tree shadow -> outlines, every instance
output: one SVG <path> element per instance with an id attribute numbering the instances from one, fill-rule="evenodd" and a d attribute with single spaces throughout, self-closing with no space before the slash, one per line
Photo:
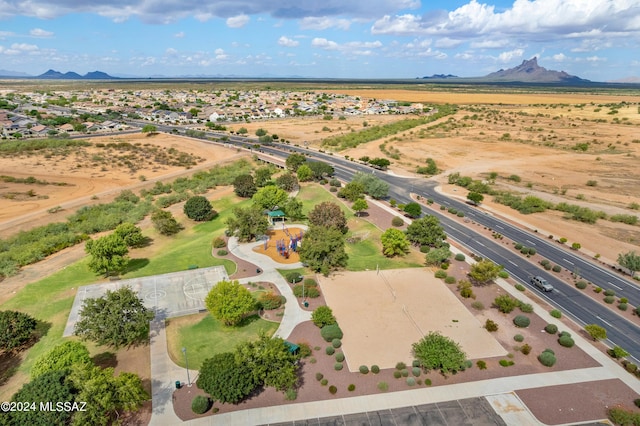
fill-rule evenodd
<path id="1" fill-rule="evenodd" d="M 258 314 L 254 314 L 243 318 L 236 326 L 229 328 L 241 328 L 247 326 L 256 321 L 260 319 L 259 315 Z"/>
<path id="2" fill-rule="evenodd" d="M 154 241 L 154 239 L 147 236 L 145 236 L 140 243 L 134 248 L 142 248 L 149 247 Z"/>
<path id="3" fill-rule="evenodd" d="M 6 352 L 1 354 L 0 355 L 0 386 L 3 386 L 17 371 L 21 363 L 22 359 L 19 353 L 13 352 Z"/>
<path id="4" fill-rule="evenodd" d="M 108 352 L 103 352 L 95 355 L 92 360 L 96 365 L 102 368 L 109 368 L 107 367 L 115 368 L 118 364 L 117 355 L 113 352 L 106 351 Z"/>
<path id="5" fill-rule="evenodd" d="M 147 266 L 150 262 L 148 258 L 137 258 L 135 259 L 131 259 L 127 265 L 127 267 L 122 271 L 123 275 L 133 272 L 137 271 Z"/>

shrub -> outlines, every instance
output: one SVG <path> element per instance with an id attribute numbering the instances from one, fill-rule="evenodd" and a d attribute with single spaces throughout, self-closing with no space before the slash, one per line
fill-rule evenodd
<path id="1" fill-rule="evenodd" d="M 524 292 L 526 289 L 523 285 L 519 284 L 517 284 L 516 283 L 515 288 L 518 290 L 522 292 Z"/>
<path id="2" fill-rule="evenodd" d="M 365 365 L 361 365 L 359 368 L 359 372 L 362 374 L 368 374 L 369 372 L 369 368 Z"/>
<path id="3" fill-rule="evenodd" d="M 544 267 L 550 264 L 550 261 L 548 259 L 544 259 L 540 261 L 540 264 Z"/>
<path id="4" fill-rule="evenodd" d="M 484 309 L 484 305 L 483 303 L 479 301 L 476 301 L 472 303 L 471 306 L 472 307 L 477 310 L 482 310 Z"/>
<path id="5" fill-rule="evenodd" d="M 615 290 L 611 289 L 607 289 L 606 291 L 605 289 L 603 294 L 606 296 L 615 296 Z"/>
<path id="6" fill-rule="evenodd" d="M 322 386 L 326 386 L 328 384 L 328 380 L 326 379 L 322 379 L 320 382 L 320 383 Z"/>
<path id="7" fill-rule="evenodd" d="M 416 381 L 415 378 L 411 377 L 410 377 L 408 378 L 407 378 L 406 382 L 408 386 L 414 386 L 416 385 Z"/>
<path id="8" fill-rule="evenodd" d="M 292 283 L 297 283 L 301 281 L 302 281 L 303 277 L 300 273 L 296 272 L 287 272 L 285 276 L 287 282 Z"/>
<path id="9" fill-rule="evenodd" d="M 412 375 L 416 377 L 419 377 L 421 375 L 422 369 L 419 367 L 413 367 L 412 370 Z"/>
<path id="10" fill-rule="evenodd" d="M 435 278 L 444 279 L 446 278 L 448 274 L 447 274 L 445 270 L 439 269 L 434 273 Z"/>
<path id="11" fill-rule="evenodd" d="M 498 328 L 499 328 L 497 323 L 490 319 L 487 319 L 485 323 L 485 329 L 490 332 L 494 332 L 498 330 Z"/>
<path id="12" fill-rule="evenodd" d="M 322 373 L 318 372 L 315 376 L 317 381 L 321 381 L 324 377 Z"/>
<path id="13" fill-rule="evenodd" d="M 576 282 L 575 286 L 580 289 L 583 290 L 587 288 L 587 282 L 581 280 L 577 282 Z"/>
<path id="14" fill-rule="evenodd" d="M 615 297 L 613 296 L 605 296 L 604 298 L 604 302 L 608 304 L 611 304 L 615 302 Z"/>
<path id="15" fill-rule="evenodd" d="M 341 347 L 341 340 L 337 338 L 332 340 L 332 346 L 337 349 Z"/>
<path id="16" fill-rule="evenodd" d="M 221 249 L 217 251 L 217 255 L 220 256 L 224 256 L 228 255 L 228 251 L 224 249 Z"/>
<path id="17" fill-rule="evenodd" d="M 399 379 L 401 376 L 401 372 L 399 370 L 395 370 L 393 373 L 394 378 Z"/>
<path id="18" fill-rule="evenodd" d="M 522 312 L 527 313 L 532 313 L 534 309 L 532 305 L 531 304 L 521 303 L 520 303 L 519 307 Z"/>
<path id="19" fill-rule="evenodd" d="M 321 335 L 326 342 L 331 342 L 335 339 L 340 339 L 343 337 L 343 333 L 338 324 L 330 324 L 322 327 L 321 331 Z"/>
<path id="20" fill-rule="evenodd" d="M 465 259 L 465 255 L 461 253 L 457 253 L 459 254 L 456 254 L 454 258 L 455 258 L 456 261 L 464 261 Z"/>
<path id="21" fill-rule="evenodd" d="M 391 222 L 392 226 L 396 227 L 400 227 L 404 225 L 404 223 L 405 223 L 403 219 L 397 216 L 394 216 Z"/>
<path id="22" fill-rule="evenodd" d="M 619 301 L 621 303 L 628 303 L 628 298 L 624 297 L 621 297 Z"/>
<path id="23" fill-rule="evenodd" d="M 297 399 L 297 392 L 295 389 L 291 388 L 290 388 L 285 391 L 285 400 L 290 401 Z"/>
<path id="24" fill-rule="evenodd" d="M 278 309 L 286 300 L 283 296 L 278 295 L 272 292 L 261 293 L 258 298 L 258 302 L 259 302 L 263 309 L 268 310 Z"/>
<path id="25" fill-rule="evenodd" d="M 520 334 L 516 334 L 514 337 L 514 339 L 516 342 L 520 342 L 524 341 L 524 336 Z"/>
<path id="26" fill-rule="evenodd" d="M 405 369 L 401 370 L 401 373 L 402 377 L 407 377 L 409 376 L 409 372 L 408 369 Z"/>
<path id="27" fill-rule="evenodd" d="M 332 384 L 329 388 L 329 392 L 333 395 L 335 395 L 337 392 L 337 387 L 333 385 Z"/>
<path id="28" fill-rule="evenodd" d="M 321 306 L 313 311 L 311 318 L 314 324 L 321 329 L 326 326 L 336 324 L 336 320 L 334 316 L 330 307 L 326 306 Z M 295 293 L 295 286 L 294 288 L 294 295 Z"/>
<path id="29" fill-rule="evenodd" d="M 556 264 L 557 265 L 553 265 L 552 270 L 557 273 L 561 272 L 562 269 L 561 266 L 560 266 Z"/>
<path id="30" fill-rule="evenodd" d="M 378 374 L 380 371 L 380 369 L 378 365 L 372 365 L 371 368 L 371 372 L 374 374 Z"/>
<path id="31" fill-rule="evenodd" d="M 635 426 L 640 424 L 640 414 L 619 407 L 615 407 L 609 409 L 607 413 L 609 418 L 614 424 L 627 426 L 633 425 Z"/>
<path id="32" fill-rule="evenodd" d="M 225 240 L 221 237 L 217 237 L 213 240 L 212 244 L 214 248 L 223 248 L 227 245 L 226 244 Z"/>
<path id="33" fill-rule="evenodd" d="M 594 290 L 595 293 L 600 293 L 604 290 L 600 287 L 596 287 Z"/>
<path id="34" fill-rule="evenodd" d="M 634 403 L 636 406 L 636 407 L 640 408 L 640 399 L 636 399 L 635 398 Z"/>
<path id="35" fill-rule="evenodd" d="M 455 284 L 456 282 L 456 278 L 452 276 L 447 276 L 444 280 L 446 284 Z"/>
<path id="36" fill-rule="evenodd" d="M 558 327 L 554 324 L 550 323 L 545 326 L 545 331 L 550 334 L 556 334 L 558 330 Z"/>
<path id="37" fill-rule="evenodd" d="M 421 367 L 422 365 L 421 361 L 417 359 L 414 359 L 412 362 L 412 367 Z"/>
<path id="38" fill-rule="evenodd" d="M 333 355 L 335 352 L 335 348 L 332 347 L 334 346 L 327 346 L 325 351 L 327 355 Z"/>
<path id="39" fill-rule="evenodd" d="M 211 400 L 207 397 L 201 395 L 197 395 L 199 396 L 194 397 L 192 401 L 191 407 L 193 412 L 197 414 L 203 414 L 208 411 L 211 406 Z"/>
<path id="40" fill-rule="evenodd" d="M 626 303 L 621 303 L 618 305 L 618 309 L 622 310 L 623 311 L 627 311 L 628 307 L 628 304 Z"/>
<path id="41" fill-rule="evenodd" d="M 340 362 L 336 362 L 334 365 L 334 370 L 339 371 L 341 371 L 343 368 L 343 364 Z"/>
<path id="42" fill-rule="evenodd" d="M 571 336 L 567 334 L 561 334 L 558 340 L 558 342 L 561 346 L 569 348 L 573 347 L 575 343 Z"/>
<path id="43" fill-rule="evenodd" d="M 495 297 L 494 304 L 498 309 L 501 312 L 505 313 L 509 313 L 513 311 L 519 304 L 518 300 L 515 299 L 506 294 Z"/>
<path id="44" fill-rule="evenodd" d="M 476 362 L 477 367 L 481 370 L 483 370 L 487 368 L 486 362 L 482 360 L 480 360 Z"/>
<path id="45" fill-rule="evenodd" d="M 553 317 L 558 319 L 562 317 L 562 315 L 561 311 L 555 309 L 551 311 L 550 310 L 550 315 Z"/>
<path id="46" fill-rule="evenodd" d="M 521 353 L 525 354 L 523 355 L 528 355 L 531 351 L 532 349 L 530 345 L 528 344 L 524 344 L 520 349 Z"/>
<path id="47" fill-rule="evenodd" d="M 511 360 L 501 359 L 499 362 L 500 365 L 504 367 L 506 367 L 514 365 L 514 362 Z"/>
<path id="48" fill-rule="evenodd" d="M 344 353 L 340 352 L 335 354 L 335 358 L 337 362 L 343 362 L 345 358 L 345 357 Z"/>
<path id="49" fill-rule="evenodd" d="M 406 368 L 407 367 L 405 363 L 403 362 L 398 362 L 395 367 L 396 370 L 402 370 Z"/>
<path id="50" fill-rule="evenodd" d="M 356 388 L 357 387 L 353 384 L 350 384 L 347 389 L 348 389 L 349 392 L 351 392 L 355 390 Z"/>
<path id="51" fill-rule="evenodd" d="M 520 328 L 525 328 L 529 326 L 530 324 L 530 320 L 527 316 L 521 315 L 517 315 L 514 319 L 513 321 L 516 326 Z"/>
<path id="52" fill-rule="evenodd" d="M 427 378 L 426 380 L 425 378 L 424 384 L 427 386 L 431 386 L 432 382 L 431 379 Z"/>
<path id="53" fill-rule="evenodd" d="M 545 350 L 545 351 L 541 353 L 538 357 L 538 359 L 540 363 L 547 367 L 552 367 L 556 362 L 556 358 L 554 354 L 550 351 Z"/>
<path id="54" fill-rule="evenodd" d="M 389 387 L 387 382 L 382 381 L 377 384 L 377 388 L 381 391 L 387 391 Z"/>
<path id="55" fill-rule="evenodd" d="M 517 250 L 521 250 L 523 248 L 523 244 L 519 243 L 516 243 L 514 246 L 515 249 Z"/>

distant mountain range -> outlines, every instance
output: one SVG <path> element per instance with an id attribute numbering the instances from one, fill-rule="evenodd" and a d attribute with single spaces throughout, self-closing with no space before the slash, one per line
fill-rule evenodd
<path id="1" fill-rule="evenodd" d="M 50 69 L 48 71 L 38 76 L 34 77 L 36 79 L 49 79 L 72 80 L 98 80 L 115 79 L 118 77 L 113 77 L 103 72 L 99 71 L 89 72 L 83 76 L 77 73 L 71 71 L 64 73 Z"/>
<path id="2" fill-rule="evenodd" d="M 579 77 L 571 75 L 563 71 L 559 71 L 549 70 L 538 65 L 537 60 L 537 56 L 529 60 L 525 60 L 519 65 L 513 68 L 499 70 L 482 77 L 461 78 L 453 75 L 436 74 L 430 77 L 421 77 L 425 79 L 441 80 L 446 79 L 455 79 L 461 82 L 493 83 L 548 83 L 571 84 L 587 84 L 591 81 Z"/>

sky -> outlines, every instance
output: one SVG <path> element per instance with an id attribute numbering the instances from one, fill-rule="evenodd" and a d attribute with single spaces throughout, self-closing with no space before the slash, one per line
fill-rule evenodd
<path id="1" fill-rule="evenodd" d="M 114 76 L 140 77 L 215 76 L 340 78 L 412 78 L 442 74 L 473 77 L 516 66 L 525 60 L 537 57 L 539 65 L 552 70 L 560 70 L 594 81 L 610 81 L 640 75 L 640 0 L 466 0 L 54 0 L 0 0 L 0 70 L 39 75 L 50 69 L 84 73 L 99 70 Z"/>

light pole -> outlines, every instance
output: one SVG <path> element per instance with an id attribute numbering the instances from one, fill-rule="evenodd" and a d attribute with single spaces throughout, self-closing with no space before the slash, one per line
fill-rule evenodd
<path id="1" fill-rule="evenodd" d="M 186 347 L 182 347 L 182 351 L 184 355 L 185 359 L 186 368 L 188 381 L 188 386 L 190 387 L 191 385 L 189 371 L 188 365 L 187 352 Z"/>

